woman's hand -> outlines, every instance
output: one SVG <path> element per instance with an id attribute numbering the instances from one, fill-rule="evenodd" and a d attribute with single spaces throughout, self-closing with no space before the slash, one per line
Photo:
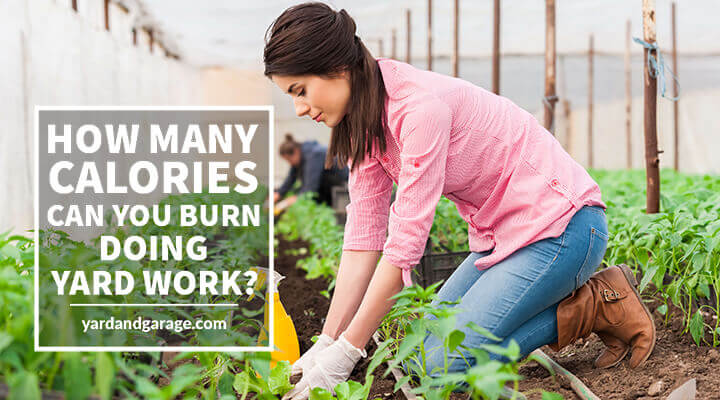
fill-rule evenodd
<path id="1" fill-rule="evenodd" d="M 335 339 L 325 334 L 321 334 L 318 339 L 317 342 L 294 363 L 291 368 L 291 377 L 295 377 L 299 375 L 306 375 L 312 368 L 315 364 L 315 356 L 321 351 L 325 349 L 334 343 Z"/>
<path id="2" fill-rule="evenodd" d="M 280 200 L 281 196 L 279 192 L 274 192 L 274 202 L 276 203 Z"/>
<path id="3" fill-rule="evenodd" d="M 283 396 L 282 400 L 303 400 L 308 399 L 311 388 L 321 387 L 334 393 L 334 387 L 338 384 L 347 380 L 359 359 L 367 357 L 367 352 L 363 349 L 357 348 L 348 342 L 343 334 L 333 344 L 317 353 L 315 357 L 315 365 L 306 373 L 304 373 L 302 378 L 293 389 Z"/>

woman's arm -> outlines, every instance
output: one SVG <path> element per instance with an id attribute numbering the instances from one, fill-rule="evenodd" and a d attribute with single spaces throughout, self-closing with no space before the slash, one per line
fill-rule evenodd
<path id="1" fill-rule="evenodd" d="M 401 290 L 404 285 L 411 285 L 410 272 L 420 259 L 431 228 L 436 206 L 441 197 L 444 186 L 451 130 L 452 113 L 448 106 L 438 100 L 425 100 L 422 107 L 406 115 L 400 134 L 402 149 L 400 155 L 401 169 L 398 180 L 398 189 L 396 199 L 390 208 L 388 230 L 388 236 L 383 249 L 383 256 L 357 313 L 348 327 L 345 336 L 352 345 L 363 348 L 394 303 L 390 298 Z"/>
<path id="2" fill-rule="evenodd" d="M 356 314 L 345 331 L 345 338 L 354 346 L 361 349 L 365 347 L 372 335 L 380 325 L 384 317 L 390 310 L 396 301 L 389 298 L 401 291 L 403 287 L 403 283 L 401 275 L 402 270 L 386 261 L 386 259 L 382 258 L 371 280 L 361 304 Z"/>
<path id="3" fill-rule="evenodd" d="M 333 295 L 322 333 L 326 334 L 335 339 L 344 331 L 357 312 L 377 265 L 381 252 L 377 251 L 353 251 L 345 250 L 342 254 Z"/>

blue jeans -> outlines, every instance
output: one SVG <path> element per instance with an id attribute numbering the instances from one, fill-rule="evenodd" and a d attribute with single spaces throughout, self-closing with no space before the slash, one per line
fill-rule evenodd
<path id="1" fill-rule="evenodd" d="M 608 233 L 604 210 L 600 207 L 583 206 L 572 218 L 564 232 L 558 237 L 544 239 L 522 248 L 490 268 L 480 271 L 473 265 L 477 259 L 489 255 L 490 251 L 470 254 L 442 286 L 438 293 L 438 301 L 460 301 L 456 306 L 462 311 L 456 315 L 457 321 L 456 328 L 465 332 L 464 347 L 477 348 L 483 344 L 498 344 L 468 328 L 467 323 L 474 322 L 504 340 L 499 345 L 506 348 L 512 339 L 520 346 L 521 358 L 540 347 L 557 341 L 557 319 L 556 312 L 558 304 L 575 289 L 584 284 L 600 265 L 607 247 Z M 431 373 L 436 368 L 444 369 L 444 357 L 442 349 L 442 339 L 428 333 L 424 343 L 426 351 L 426 371 L 432 376 L 440 376 L 442 372 Z M 462 372 L 475 364 L 474 358 L 466 350 L 458 349 L 448 356 L 448 372 Z M 503 359 L 499 356 L 490 354 L 491 359 Z"/>

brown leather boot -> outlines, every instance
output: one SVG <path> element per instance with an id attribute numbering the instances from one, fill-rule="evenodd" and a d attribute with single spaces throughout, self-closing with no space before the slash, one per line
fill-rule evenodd
<path id="1" fill-rule="evenodd" d="M 559 303 L 557 312 L 558 324 L 558 343 L 548 345 L 556 351 L 580 338 L 584 338 L 594 332 L 607 338 L 611 336 L 629 345 L 632 350 L 629 366 L 634 369 L 645 362 L 653 350 L 656 338 L 654 322 L 649 311 L 645 306 L 635 288 L 637 282 L 630 269 L 625 264 L 607 268 L 593 275 L 588 282 L 576 290 L 568 297 Z M 610 341 L 612 347 L 618 343 Z M 611 359 L 615 363 L 620 361 Z"/>
<path id="2" fill-rule="evenodd" d="M 625 357 L 630 350 L 630 346 L 613 336 L 605 333 L 598 333 L 598 335 L 606 347 L 596 359 L 593 364 L 595 368 L 605 369 L 613 367 L 619 364 Z"/>

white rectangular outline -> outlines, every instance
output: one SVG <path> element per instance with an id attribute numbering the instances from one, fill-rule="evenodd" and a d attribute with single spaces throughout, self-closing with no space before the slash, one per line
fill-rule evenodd
<path id="1" fill-rule="evenodd" d="M 187 352 L 271 352 L 275 350 L 274 341 L 274 307 L 273 303 L 274 271 L 274 195 L 274 164 L 273 160 L 274 138 L 274 105 L 256 106 L 128 106 L 104 105 L 82 106 L 57 106 L 35 105 L 34 110 L 35 168 L 34 187 L 35 185 L 34 227 L 35 262 L 34 267 L 34 352 L 151 352 L 164 351 Z M 270 273 L 268 278 L 269 298 L 269 319 L 269 346 L 188 346 L 184 347 L 180 346 L 39 346 L 39 339 L 39 200 L 39 111 L 151 111 L 268 111 L 269 136 L 268 155 L 269 167 L 268 192 L 269 202 L 268 215 L 270 226 L 269 233 L 268 256 Z"/>

